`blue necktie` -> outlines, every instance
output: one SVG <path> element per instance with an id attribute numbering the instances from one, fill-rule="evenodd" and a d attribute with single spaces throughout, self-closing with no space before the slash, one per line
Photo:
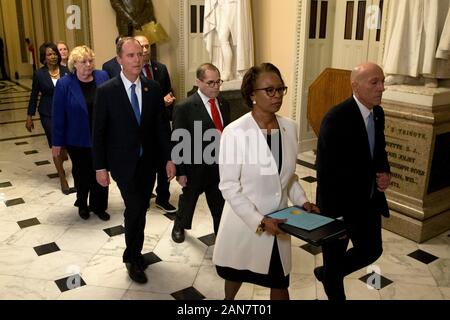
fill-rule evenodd
<path id="1" fill-rule="evenodd" d="M 140 112 L 138 99 L 135 90 L 136 85 L 132 83 L 131 88 L 131 104 L 137 121 L 140 126 Z"/>
<path id="2" fill-rule="evenodd" d="M 371 155 L 373 159 L 374 152 L 375 140 L 375 129 L 374 125 L 373 112 L 370 112 L 368 119 L 367 130 L 369 143 Z"/>
<path id="3" fill-rule="evenodd" d="M 131 88 L 131 102 L 134 113 L 137 121 L 140 126 L 140 112 L 138 99 L 135 90 L 136 85 L 132 83 Z M 142 156 L 143 152 L 142 146 L 140 146 L 140 150 L 139 155 Z"/>

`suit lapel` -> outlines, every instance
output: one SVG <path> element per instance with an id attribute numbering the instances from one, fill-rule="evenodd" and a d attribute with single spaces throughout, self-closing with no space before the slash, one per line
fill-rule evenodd
<path id="1" fill-rule="evenodd" d="M 52 80 L 50 75 L 48 71 L 48 70 L 47 66 L 44 70 L 43 68 L 44 73 L 43 71 L 43 79 L 45 82 L 46 86 L 50 87 L 48 88 L 53 88 L 55 87 Z"/>
<path id="2" fill-rule="evenodd" d="M 128 114 L 128 117 L 132 119 L 132 122 L 138 126 L 138 122 L 137 121 L 130 101 L 124 84 L 119 74 L 116 78 L 115 85 L 121 98 L 122 101 L 123 102 L 117 105 L 123 107 L 124 111 Z M 142 120 L 142 116 L 141 114 L 141 118 Z"/>
<path id="3" fill-rule="evenodd" d="M 368 158 L 372 159 L 368 137 L 367 129 L 365 123 L 365 121 L 357 104 L 355 100 L 352 98 L 352 112 L 354 116 L 354 120 L 349 120 L 349 125 L 351 126 L 355 126 L 355 130 L 359 132 L 360 132 L 357 136 L 361 136 L 361 146 L 362 150 L 365 150 Z"/>
<path id="4" fill-rule="evenodd" d="M 141 120 L 141 124 L 146 114 L 150 111 L 147 109 L 151 107 L 150 102 L 151 104 L 150 95 L 150 88 L 148 83 L 141 76 L 141 83 L 142 101 Z"/>
<path id="5" fill-rule="evenodd" d="M 206 109 L 205 105 L 204 105 L 203 101 L 198 93 L 193 94 L 193 101 L 195 106 L 195 110 L 203 124 L 204 130 L 211 128 L 215 128 L 215 126 L 213 122 L 211 117 Z"/>
<path id="6" fill-rule="evenodd" d="M 221 98 L 217 98 L 218 102 L 219 102 L 219 106 L 220 112 L 222 116 L 223 122 L 223 126 L 224 128 L 230 123 L 229 114 L 228 110 L 224 110 L 226 109 L 223 101 Z"/>
<path id="7" fill-rule="evenodd" d="M 281 169 L 279 174 L 280 176 L 280 180 L 283 175 L 287 165 L 283 165 L 283 161 L 284 163 L 288 159 L 288 148 L 286 147 L 287 143 L 286 129 L 283 122 L 280 117 L 276 115 L 278 123 L 280 128 L 281 142 L 281 150 L 282 154 L 281 161 L 280 166 L 281 164 Z"/>
<path id="8" fill-rule="evenodd" d="M 150 65 L 153 75 L 153 79 L 159 83 L 160 81 L 159 76 L 159 72 L 156 62 L 152 61 L 150 61 Z"/>

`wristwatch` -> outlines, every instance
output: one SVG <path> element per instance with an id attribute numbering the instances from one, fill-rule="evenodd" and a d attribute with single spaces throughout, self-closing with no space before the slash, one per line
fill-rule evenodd
<path id="1" fill-rule="evenodd" d="M 259 235 L 261 235 L 263 232 L 264 234 L 265 228 L 264 218 L 263 218 L 257 228 L 256 233 Z"/>

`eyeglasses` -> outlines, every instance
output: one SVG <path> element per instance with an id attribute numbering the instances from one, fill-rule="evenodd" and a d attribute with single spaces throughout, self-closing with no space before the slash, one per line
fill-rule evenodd
<path id="1" fill-rule="evenodd" d="M 282 96 L 286 95 L 288 87 L 284 86 L 277 88 L 272 87 L 268 87 L 264 88 L 254 89 L 254 91 L 263 90 L 266 92 L 267 96 L 272 97 L 276 96 L 275 95 L 275 93 L 277 93 Z"/>
<path id="2" fill-rule="evenodd" d="M 202 80 L 199 81 L 201 81 L 208 85 L 210 88 L 214 88 L 217 84 L 217 86 L 221 86 L 222 85 L 224 81 L 220 79 L 216 81 L 208 81 L 206 82 Z"/>

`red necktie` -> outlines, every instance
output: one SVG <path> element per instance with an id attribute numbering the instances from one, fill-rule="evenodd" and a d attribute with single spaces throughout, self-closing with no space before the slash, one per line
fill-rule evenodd
<path id="1" fill-rule="evenodd" d="M 146 75 L 147 79 L 152 79 L 152 77 L 150 69 L 149 64 L 146 64 L 145 63 L 144 68 Z"/>
<path id="2" fill-rule="evenodd" d="M 211 112 L 213 121 L 217 130 L 219 130 L 221 133 L 223 130 L 223 126 L 221 120 L 220 115 L 215 103 L 215 99 L 209 99 L 208 103 L 209 102 L 211 106 Z"/>

